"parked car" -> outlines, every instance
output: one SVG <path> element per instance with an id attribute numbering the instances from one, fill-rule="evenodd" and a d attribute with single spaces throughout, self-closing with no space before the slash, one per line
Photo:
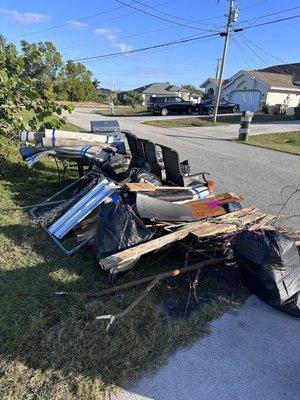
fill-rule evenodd
<path id="1" fill-rule="evenodd" d="M 213 114 L 215 105 L 215 100 L 209 99 L 202 101 L 201 103 L 196 105 L 197 112 L 200 114 L 206 114 L 210 115 Z M 227 102 L 228 101 L 220 101 L 218 109 L 218 113 L 236 113 L 240 111 L 240 109 L 239 104 Z"/>
<path id="2" fill-rule="evenodd" d="M 196 111 L 194 102 L 188 101 L 184 101 L 181 97 L 177 96 L 173 96 L 153 97 L 151 96 L 147 103 L 147 110 L 155 114 L 160 114 L 164 117 L 170 113 L 179 113 L 177 114 L 184 113 L 191 114 Z"/>

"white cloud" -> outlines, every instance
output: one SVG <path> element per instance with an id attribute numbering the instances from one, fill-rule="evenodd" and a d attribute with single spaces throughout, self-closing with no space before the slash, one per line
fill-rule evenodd
<path id="1" fill-rule="evenodd" d="M 70 20 L 69 22 L 68 20 L 68 25 L 74 28 L 80 28 L 85 27 L 89 24 L 83 22 L 74 20 Z"/>
<path id="2" fill-rule="evenodd" d="M 50 20 L 51 18 L 49 15 L 36 13 L 26 12 L 22 13 L 14 10 L 10 10 L 1 8 L 0 10 L 0 14 L 4 15 L 8 19 L 17 23 L 23 24 L 40 23 L 46 22 Z"/>
<path id="3" fill-rule="evenodd" d="M 121 42 L 117 40 L 118 38 L 116 34 L 116 33 L 121 31 L 117 28 L 98 28 L 93 30 L 94 34 L 103 36 L 113 47 L 118 49 L 122 52 L 127 52 L 132 50 L 134 46 Z"/>
<path id="4" fill-rule="evenodd" d="M 120 49 L 120 51 L 125 53 L 126 52 L 133 50 L 133 46 L 128 44 L 123 43 L 121 42 L 122 43 L 117 43 L 116 42 L 115 47 Z"/>

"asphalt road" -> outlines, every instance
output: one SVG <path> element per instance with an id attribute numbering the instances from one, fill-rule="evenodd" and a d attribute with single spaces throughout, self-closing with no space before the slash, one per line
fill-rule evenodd
<path id="1" fill-rule="evenodd" d="M 300 320 L 273 309 L 252 295 L 243 308 L 237 310 L 233 310 L 211 324 L 212 334 L 199 340 L 190 347 L 179 351 L 170 358 L 167 364 L 152 375 L 146 376 L 134 385 L 112 397 L 112 400 L 283 400 L 299 400 L 300 376 Z M 244 204 L 253 204 L 268 212 L 275 212 L 279 208 L 271 204 L 280 202 L 280 189 L 287 185 L 297 185 L 300 180 L 300 157 L 283 153 L 230 142 L 226 138 L 236 136 L 238 126 L 210 128 L 163 129 L 140 124 L 140 120 L 126 117 L 118 119 L 122 129 L 129 129 L 140 136 L 173 147 L 179 151 L 182 159 L 189 159 L 194 171 L 209 171 L 212 178 L 216 180 L 218 190 L 234 191 L 245 197 Z M 77 110 L 69 117 L 70 121 L 86 130 L 90 130 L 90 120 L 102 119 L 99 115 L 90 113 L 88 109 Z M 300 128 L 299 121 L 294 124 L 265 124 L 261 126 L 255 125 L 253 131 L 257 133 L 293 130 Z M 299 195 L 297 201 L 290 202 L 287 210 L 290 215 L 299 214 Z M 290 219 L 288 223 L 299 229 L 300 220 Z"/>
<path id="2" fill-rule="evenodd" d="M 198 127 L 167 129 L 141 124 L 142 120 L 154 118 L 150 117 L 117 117 L 122 129 L 128 129 L 139 136 L 150 139 L 157 143 L 165 144 L 179 151 L 182 160 L 188 159 L 192 168 L 192 172 L 206 171 L 210 172 L 210 177 L 216 181 L 218 191 L 233 191 L 245 197 L 243 205 L 252 204 L 267 212 L 278 213 L 281 189 L 287 185 L 296 186 L 300 181 L 300 156 L 269 150 L 232 142 L 226 139 L 237 137 L 238 125 L 221 126 L 217 127 Z M 300 129 L 300 120 L 282 123 L 262 124 L 256 124 L 252 126 L 252 133 L 263 133 L 289 131 Z M 86 130 L 90 130 L 90 120 L 110 119 L 90 112 L 92 110 L 86 109 L 76 109 L 73 114 L 68 117 L 69 121 L 81 127 Z M 299 214 L 299 195 L 289 202 L 284 212 L 287 217 Z M 287 219 L 284 224 L 295 228 L 300 229 L 300 217 Z"/>

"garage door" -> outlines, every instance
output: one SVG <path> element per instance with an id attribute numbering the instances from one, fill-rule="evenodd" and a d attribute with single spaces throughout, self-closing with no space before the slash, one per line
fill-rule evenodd
<path id="1" fill-rule="evenodd" d="M 229 98 L 229 102 L 236 103 L 240 105 L 240 110 L 243 111 L 251 111 L 255 112 L 258 111 L 261 94 L 259 91 L 255 90 L 235 90 L 230 93 Z"/>

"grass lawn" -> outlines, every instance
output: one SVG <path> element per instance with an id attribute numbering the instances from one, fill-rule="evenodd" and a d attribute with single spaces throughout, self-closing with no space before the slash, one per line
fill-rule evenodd
<path id="1" fill-rule="evenodd" d="M 260 147 L 296 154 L 300 155 L 300 131 L 296 131 L 294 132 L 278 133 L 258 135 L 249 136 L 248 141 L 246 142 L 240 142 L 247 144 Z"/>
<path id="2" fill-rule="evenodd" d="M 154 120 L 144 121 L 143 124 L 148 125 L 165 128 L 170 128 L 187 127 L 192 126 L 203 127 L 210 126 L 221 125 L 225 124 L 223 122 L 219 122 L 215 123 L 210 120 L 212 119 L 195 117 L 191 117 L 189 118 L 170 119 L 162 120 L 164 119 L 158 120 Z"/>
<path id="3" fill-rule="evenodd" d="M 196 311 L 187 318 L 182 317 L 187 302 L 189 283 L 187 276 L 163 283 L 144 300 L 139 307 L 107 332 L 105 331 L 106 323 L 94 320 L 97 315 L 119 312 L 138 296 L 143 287 L 102 300 L 81 300 L 76 297 L 64 297 L 55 295 L 55 291 L 91 291 L 105 288 L 103 273 L 95 261 L 92 250 L 88 248 L 72 257 L 63 255 L 41 228 L 34 224 L 23 210 L 7 209 L 38 202 L 61 188 L 66 182 L 58 184 L 55 163 L 49 158 L 30 169 L 21 161 L 16 144 L 2 139 L 0 143 L 1 170 L 0 177 L 1 216 L 0 221 L 0 337 L 1 341 L 0 372 L 0 398 L 14 400 L 48 399 L 63 400 L 99 400 L 105 391 L 125 384 L 147 372 L 162 365 L 170 354 L 200 337 L 209 333 L 209 323 L 230 308 L 242 305 L 246 293 L 241 288 L 236 269 L 229 266 L 212 269 L 201 275 L 198 291 L 200 296 L 198 305 L 194 300 Z M 158 257 L 142 259 L 136 269 L 120 279 L 118 283 L 140 278 L 177 265 L 183 265 L 186 250 L 181 250 L 165 262 Z M 181 311 L 181 315 L 170 317 L 171 305 L 177 314 Z"/>
<path id="4" fill-rule="evenodd" d="M 78 132 L 80 131 L 80 128 L 77 126 L 67 121 L 66 125 L 63 125 L 60 129 L 67 131 L 71 131 Z M 23 115 L 22 115 L 25 122 L 31 117 L 32 117 L 33 113 L 32 111 L 24 110 L 22 112 Z M 48 118 L 44 120 L 46 121 L 51 118 Z"/>
<path id="5" fill-rule="evenodd" d="M 114 117 L 115 116 L 126 117 L 142 115 L 151 115 L 147 111 L 146 107 L 136 107 L 136 108 L 121 106 L 123 107 L 115 107 Z M 107 108 L 93 110 L 94 113 L 103 115 L 104 116 L 111 116 L 111 113 L 110 109 L 106 107 Z"/>
<path id="6" fill-rule="evenodd" d="M 196 126 L 200 127 L 207 126 L 212 126 L 216 125 L 212 121 L 212 116 L 199 117 L 193 116 L 195 117 L 186 118 L 159 120 L 152 120 L 143 122 L 144 124 L 154 126 L 166 128 L 172 128 L 183 127 Z M 293 116 L 282 115 L 260 114 L 256 114 L 251 122 L 256 123 L 266 123 L 276 121 L 294 120 Z M 233 115 L 230 114 L 226 115 L 222 115 L 218 116 L 217 120 L 217 124 L 229 124 L 240 123 L 241 119 L 240 115 Z"/>

